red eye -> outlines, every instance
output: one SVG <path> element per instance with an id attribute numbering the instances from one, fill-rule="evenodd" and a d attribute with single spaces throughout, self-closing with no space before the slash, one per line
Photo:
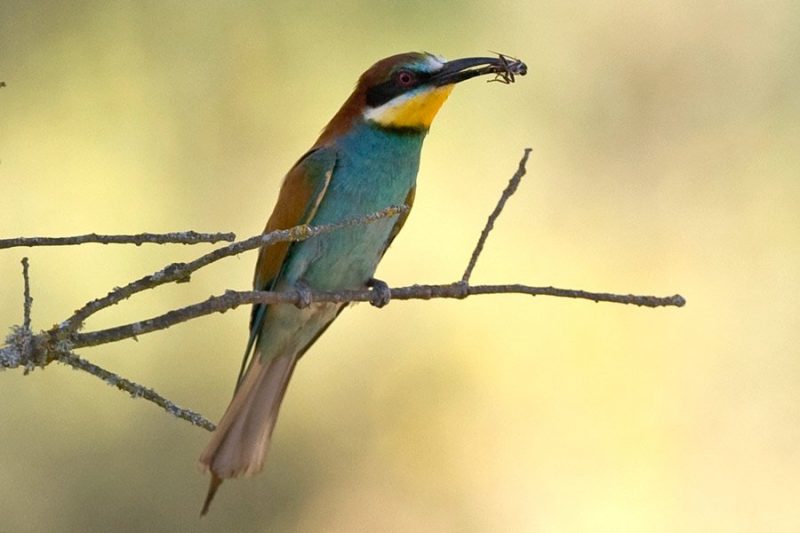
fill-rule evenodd
<path id="1" fill-rule="evenodd" d="M 396 79 L 397 79 L 398 84 L 404 87 L 408 87 L 414 84 L 415 78 L 414 74 L 408 71 L 403 70 L 403 71 L 398 72 Z"/>

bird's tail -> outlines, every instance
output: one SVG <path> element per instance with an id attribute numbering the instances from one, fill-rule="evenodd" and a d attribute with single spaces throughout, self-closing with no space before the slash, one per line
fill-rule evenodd
<path id="1" fill-rule="evenodd" d="M 297 360 L 296 354 L 281 355 L 263 362 L 256 351 L 246 374 L 199 460 L 201 470 L 211 472 L 212 478 L 207 497 L 200 515 L 206 514 L 217 489 L 224 479 L 255 474 L 261 470 L 281 403 Z"/>

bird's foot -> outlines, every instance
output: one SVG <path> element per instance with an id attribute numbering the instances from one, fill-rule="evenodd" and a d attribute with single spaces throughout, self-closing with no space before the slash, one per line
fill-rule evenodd
<path id="1" fill-rule="evenodd" d="M 371 288 L 371 297 L 370 304 L 378 308 L 382 308 L 390 302 L 391 298 L 391 291 L 387 283 L 374 277 L 367 282 L 367 286 Z"/>
<path id="2" fill-rule="evenodd" d="M 297 302 L 295 304 L 297 308 L 302 309 L 306 308 L 311 305 L 312 301 L 312 294 L 310 289 L 303 281 L 298 281 L 295 285 L 295 290 L 297 294 L 298 298 Z"/>

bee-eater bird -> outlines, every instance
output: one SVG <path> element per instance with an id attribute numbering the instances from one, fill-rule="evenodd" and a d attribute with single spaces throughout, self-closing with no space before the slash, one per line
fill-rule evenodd
<path id="1" fill-rule="evenodd" d="M 265 232 L 306 224 L 318 225 L 334 223 L 377 212 L 394 205 L 412 206 L 422 143 L 438 110 L 458 82 L 484 74 L 494 74 L 507 83 L 517 74 L 525 74 L 525 64 L 502 56 L 495 58 L 470 58 L 448 61 L 429 53 L 402 53 L 378 61 L 361 76 L 352 94 L 330 121 L 312 147 L 295 164 L 284 179 L 275 208 L 266 225 Z M 236 391 L 199 461 L 202 470 L 212 473 L 210 488 L 201 514 L 205 514 L 217 489 L 224 479 L 255 474 L 261 470 L 281 403 L 296 363 L 345 307 L 343 303 L 316 303 L 305 306 L 255 304 L 252 311 L 249 342 Z M 386 292 L 386 284 L 372 278 L 378 263 L 404 223 L 409 211 L 362 225 L 347 227 L 300 242 L 275 244 L 261 248 L 254 276 L 255 290 L 290 291 L 360 289 L 369 286 Z"/>

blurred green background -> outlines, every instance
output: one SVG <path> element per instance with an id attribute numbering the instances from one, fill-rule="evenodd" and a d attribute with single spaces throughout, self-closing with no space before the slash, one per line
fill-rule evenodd
<path id="1" fill-rule="evenodd" d="M 530 74 L 513 87 L 472 81 L 456 88 L 426 141 L 414 213 L 377 272 L 392 285 L 451 281 L 459 277 L 482 225 L 526 146 L 534 147 L 528 176 L 497 225 L 473 279 L 610 291 L 686 296 L 686 308 L 654 310 L 570 300 L 501 296 L 455 301 L 397 302 L 380 311 L 362 304 L 347 311 L 302 361 L 289 389 L 266 469 L 260 477 L 224 484 L 208 518 L 197 519 L 207 481 L 194 466 L 209 434 L 59 364 L 24 377 L 19 370 L 0 373 L 0 531 L 596 532 L 799 531 L 800 519 L 800 136 L 800 4 L 790 0 L 770 2 L 422 2 L 6 2 L 0 8 L 0 153 L 0 237 L 218 229 L 246 237 L 262 230 L 283 175 L 346 98 L 359 74 L 379 58 L 402 51 L 427 50 L 453 58 L 501 51 L 526 60 Z M 243 308 L 117 344 L 80 351 L 82 355 L 217 420 L 229 399 L 246 337 L 248 309 Z M 172 262 L 194 258 L 209 246 L 82 246 L 0 251 L 0 327 L 22 322 L 21 257 L 31 257 L 35 328 L 47 328 L 90 299 Z M 142 318 L 231 289 L 249 288 L 255 253 L 215 264 L 183 284 L 144 294 L 91 319 L 91 329 Z"/>

